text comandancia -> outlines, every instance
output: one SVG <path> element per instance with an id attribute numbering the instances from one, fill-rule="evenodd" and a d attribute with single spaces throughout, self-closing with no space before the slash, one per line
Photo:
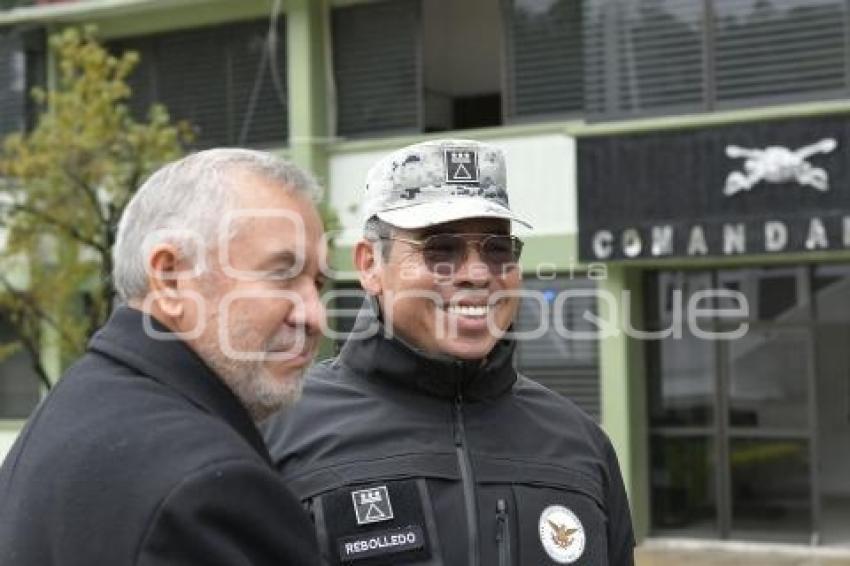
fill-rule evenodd
<path id="1" fill-rule="evenodd" d="M 613 230 L 597 230 L 593 235 L 591 245 L 594 259 L 606 260 L 616 256 L 618 251 L 624 258 L 657 257 L 676 255 L 696 256 L 717 255 L 730 255 L 752 253 L 775 253 L 788 251 L 792 233 L 787 223 L 779 220 L 769 220 L 756 227 L 740 222 L 732 222 L 709 228 L 705 224 L 696 223 L 687 228 L 684 240 L 684 249 L 675 249 L 675 230 L 673 226 L 662 224 L 643 229 L 628 227 L 621 230 L 616 236 Z M 829 249 L 836 246 L 836 242 L 830 242 L 828 230 L 823 219 L 819 217 L 811 217 L 802 232 L 802 249 L 809 251 Z M 850 249 L 850 215 L 841 218 L 841 247 Z M 720 231 L 719 241 L 719 249 L 711 249 L 707 235 L 709 229 Z M 757 239 L 760 244 L 759 249 L 751 247 L 748 236 L 758 230 L 762 232 Z"/>

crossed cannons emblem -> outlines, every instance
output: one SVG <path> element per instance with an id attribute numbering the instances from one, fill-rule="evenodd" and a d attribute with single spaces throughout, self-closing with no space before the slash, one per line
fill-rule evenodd
<path id="1" fill-rule="evenodd" d="M 769 146 L 763 149 L 750 149 L 732 145 L 726 146 L 726 154 L 730 159 L 746 158 L 743 168 L 745 172 L 735 171 L 728 175 L 724 188 L 724 194 L 730 196 L 742 191 L 748 191 L 759 182 L 779 183 L 795 180 L 799 185 L 810 186 L 819 191 L 827 191 L 829 187 L 828 174 L 824 169 L 812 166 L 806 159 L 816 154 L 832 152 L 838 145 L 834 138 L 826 138 L 793 151 L 781 146 Z"/>

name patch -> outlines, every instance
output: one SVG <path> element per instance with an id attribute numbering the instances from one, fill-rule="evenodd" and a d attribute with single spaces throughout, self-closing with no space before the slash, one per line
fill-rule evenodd
<path id="1" fill-rule="evenodd" d="M 424 535 L 420 526 L 412 525 L 403 528 L 380 531 L 374 531 L 344 538 L 338 540 L 340 557 L 343 562 L 398 553 L 422 548 L 424 544 Z"/>

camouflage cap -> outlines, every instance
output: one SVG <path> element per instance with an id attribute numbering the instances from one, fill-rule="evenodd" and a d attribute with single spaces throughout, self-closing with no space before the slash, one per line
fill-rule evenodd
<path id="1" fill-rule="evenodd" d="M 399 228 L 416 229 L 468 218 L 500 218 L 518 222 L 530 228 L 530 224 L 510 211 L 506 182 L 505 160 L 502 151 L 493 146 L 470 140 L 434 140 L 411 145 L 394 152 L 377 162 L 368 172 L 362 213 L 364 223 L 374 216 Z"/>

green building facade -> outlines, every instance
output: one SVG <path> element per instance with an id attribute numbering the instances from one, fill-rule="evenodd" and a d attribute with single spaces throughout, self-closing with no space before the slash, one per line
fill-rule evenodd
<path id="1" fill-rule="evenodd" d="M 358 235 L 358 197 L 367 167 L 385 152 L 422 139 L 449 137 L 487 140 L 505 149 L 513 206 L 536 227 L 519 235 L 527 241 L 523 266 L 527 287 L 537 293 L 522 306 L 518 330 L 546 329 L 520 344 L 516 362 L 524 373 L 567 395 L 600 421 L 615 445 L 629 493 L 638 536 L 752 540 L 821 545 L 850 545 L 850 358 L 845 361 L 850 329 L 842 287 L 850 275 L 850 203 L 839 196 L 850 188 L 850 43 L 850 4 L 844 0 L 463 0 L 81 0 L 27 5 L 0 11 L 0 76 L 14 79 L 0 98 L 7 111 L 0 128 L 8 132 L 26 124 L 25 86 L 48 81 L 50 60 L 38 39 L 65 26 L 94 22 L 107 45 L 140 51 L 142 63 L 131 81 L 137 112 L 156 100 L 198 127 L 198 146 L 245 145 L 277 151 L 318 174 L 341 221 L 333 261 L 338 287 L 352 292 L 329 305 L 341 340 L 358 297 L 349 252 Z M 0 417 L 0 452 L 14 435 L 37 395 L 17 381 L 21 401 Z M 747 327 L 740 338 L 702 339 L 688 325 L 687 308 L 715 308 L 697 322 L 719 333 Z M 715 289 L 738 293 L 739 303 L 699 303 L 694 293 Z M 740 154 L 728 146 L 750 149 L 785 148 L 784 161 Z M 793 152 L 825 139 L 835 139 L 804 155 Z M 0 368 L 0 380 L 13 382 L 9 365 Z M 737 194 L 723 194 L 733 172 Z"/>

